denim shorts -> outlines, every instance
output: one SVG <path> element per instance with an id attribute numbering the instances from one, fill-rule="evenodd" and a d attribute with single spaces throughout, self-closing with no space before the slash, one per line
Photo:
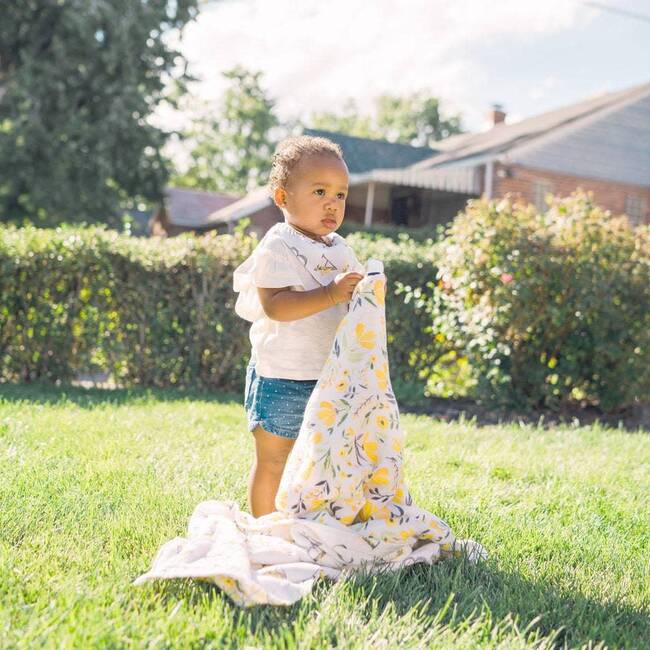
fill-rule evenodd
<path id="1" fill-rule="evenodd" d="M 318 380 L 300 380 L 260 377 L 255 370 L 255 365 L 250 361 L 247 368 L 244 401 L 248 422 L 248 430 L 251 432 L 259 425 L 268 432 L 285 438 L 296 439 L 299 433 L 307 403 Z"/>

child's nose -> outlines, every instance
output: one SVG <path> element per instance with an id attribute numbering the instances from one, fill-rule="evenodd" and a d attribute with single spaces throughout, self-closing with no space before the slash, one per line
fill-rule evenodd
<path id="1" fill-rule="evenodd" d="M 334 211 L 338 209 L 338 202 L 336 197 L 330 197 L 326 202 L 326 207 L 329 209 Z"/>

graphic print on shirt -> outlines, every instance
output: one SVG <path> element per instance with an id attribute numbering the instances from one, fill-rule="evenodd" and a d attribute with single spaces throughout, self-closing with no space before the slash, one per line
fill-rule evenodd
<path id="1" fill-rule="evenodd" d="M 292 243 L 282 240 L 288 250 L 302 266 L 320 285 L 324 286 L 330 283 L 336 273 L 348 271 L 354 258 L 354 254 L 342 238 L 340 242 L 329 247 L 327 254 L 319 249 L 318 243 L 307 238 L 300 237 Z"/>
<path id="2" fill-rule="evenodd" d="M 325 254 L 323 254 L 322 257 L 323 262 L 319 263 L 315 268 L 316 270 L 321 271 L 334 271 L 339 269 L 332 261 L 327 258 Z"/>
<path id="3" fill-rule="evenodd" d="M 306 256 L 301 254 L 295 246 L 288 246 L 289 248 L 301 262 L 305 268 L 307 267 L 307 263 L 308 261 Z"/>

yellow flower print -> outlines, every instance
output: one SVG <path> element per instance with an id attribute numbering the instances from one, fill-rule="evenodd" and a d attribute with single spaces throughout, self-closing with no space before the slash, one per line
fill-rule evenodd
<path id="1" fill-rule="evenodd" d="M 391 513 L 390 509 L 386 506 L 382 506 L 382 507 L 378 509 L 375 515 L 376 520 L 377 519 L 387 520 L 391 517 Z"/>
<path id="2" fill-rule="evenodd" d="M 336 419 L 336 412 L 334 407 L 332 403 L 327 401 L 321 401 L 320 404 L 321 409 L 318 412 L 318 416 L 321 421 L 328 427 L 333 426 Z"/>
<path id="3" fill-rule="evenodd" d="M 319 431 L 315 431 L 313 434 L 313 442 L 316 444 L 320 443 L 322 440 L 322 433 Z"/>
<path id="4" fill-rule="evenodd" d="M 375 374 L 378 382 L 378 386 L 380 390 L 386 390 L 388 384 L 387 377 L 387 363 L 383 363 L 381 367 L 375 370 Z"/>
<path id="5" fill-rule="evenodd" d="M 368 481 L 377 484 L 384 485 L 388 484 L 388 468 L 384 467 L 381 467 L 371 474 Z"/>
<path id="6" fill-rule="evenodd" d="M 341 448 L 339 451 L 339 456 L 343 457 L 347 455 L 348 452 L 347 451 L 345 448 Z"/>
<path id="7" fill-rule="evenodd" d="M 342 516 L 340 519 L 341 522 L 347 524 L 351 524 L 354 519 L 354 515 L 344 515 L 346 516 Z"/>
<path id="8" fill-rule="evenodd" d="M 415 535 L 415 530 L 411 528 L 402 531 L 401 534 L 402 539 L 406 540 L 410 537 Z"/>
<path id="9" fill-rule="evenodd" d="M 383 415 L 380 415 L 376 417 L 376 422 L 379 427 L 383 429 L 385 429 L 388 425 L 389 421 L 387 417 Z"/>
<path id="10" fill-rule="evenodd" d="M 372 462 L 377 462 L 378 458 L 376 451 L 378 447 L 378 443 L 368 440 L 368 434 L 367 432 L 363 434 L 362 443 L 362 447 L 364 451 L 368 457 Z"/>
<path id="11" fill-rule="evenodd" d="M 364 323 L 358 323 L 356 326 L 355 331 L 358 342 L 361 346 L 367 349 L 371 349 L 375 347 L 375 343 L 376 333 L 372 330 L 366 330 Z"/>
<path id="12" fill-rule="evenodd" d="M 373 513 L 377 510 L 376 506 L 369 500 L 366 500 L 364 505 L 359 512 L 359 517 L 361 521 L 366 521 L 372 517 Z"/>
<path id="13" fill-rule="evenodd" d="M 392 443 L 392 447 L 395 452 L 400 452 L 402 448 L 402 444 L 400 440 L 397 438 L 395 438 Z"/>
<path id="14" fill-rule="evenodd" d="M 440 545 L 440 549 L 447 552 L 452 551 L 452 555 L 455 557 L 460 557 L 463 553 L 460 548 L 454 548 L 453 542 L 444 542 Z"/>
<path id="15" fill-rule="evenodd" d="M 324 503 L 324 499 L 313 499 L 310 504 L 309 510 L 314 510 L 318 509 L 322 507 Z"/>
<path id="16" fill-rule="evenodd" d="M 335 384 L 335 388 L 339 391 L 345 391 L 349 385 L 348 381 L 344 379 L 339 379 Z"/>
<path id="17" fill-rule="evenodd" d="M 385 283 L 381 280 L 376 280 L 373 284 L 373 291 L 376 299 L 379 305 L 383 306 L 385 303 Z"/>
<path id="18" fill-rule="evenodd" d="M 345 433 L 347 437 L 353 437 L 355 434 L 355 430 L 353 427 L 349 426 L 345 429 Z"/>

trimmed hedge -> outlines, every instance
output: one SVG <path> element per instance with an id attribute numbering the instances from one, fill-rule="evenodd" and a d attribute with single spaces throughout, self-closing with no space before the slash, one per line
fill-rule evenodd
<path id="1" fill-rule="evenodd" d="M 429 246 L 440 238 L 444 231 L 444 224 L 439 224 L 434 228 L 429 226 L 414 228 L 408 228 L 391 224 L 379 223 L 374 223 L 367 227 L 361 223 L 356 221 L 344 221 L 336 232 L 346 238 L 351 235 L 372 241 L 379 241 L 383 239 L 389 239 L 399 243 L 411 240 L 417 243 Z"/>
<path id="2" fill-rule="evenodd" d="M 54 230 L 10 227 L 0 228 L 0 379 L 16 381 L 72 379 L 81 371 L 108 370 L 120 385 L 196 387 L 243 391 L 246 365 L 249 354 L 248 324 L 234 313 L 235 294 L 232 290 L 232 274 L 237 265 L 250 254 L 258 240 L 239 231 L 233 235 L 210 233 L 198 237 L 190 234 L 167 239 L 138 239 L 100 227 L 61 227 Z M 408 364 L 413 349 L 428 346 L 431 337 L 423 332 L 429 317 L 424 311 L 399 299 L 386 302 L 393 383 L 422 395 L 424 383 L 413 382 L 413 370 Z M 435 278 L 435 269 L 427 259 L 427 250 L 409 240 L 398 244 L 389 240 L 376 242 L 350 237 L 361 262 L 373 255 L 384 260 L 387 274 L 396 292 L 401 285 L 397 278 L 411 282 Z"/>
<path id="3" fill-rule="evenodd" d="M 123 385 L 172 386 L 196 385 L 229 388 L 240 384 L 247 342 L 241 320 L 234 312 L 234 295 L 232 291 L 232 271 L 253 248 L 251 239 L 240 235 L 195 238 L 187 236 L 165 239 L 138 239 L 98 227 L 48 230 L 4 228 L 0 240 L 0 288 L 2 292 L 0 337 L 1 377 L 8 380 L 71 379 L 79 372 L 97 368 L 107 369 Z"/>
<path id="4" fill-rule="evenodd" d="M 428 396 L 470 396 L 490 405 L 522 409 L 544 407 L 559 410 L 570 404 L 594 404 L 609 413 L 650 396 L 650 225 L 633 229 L 625 217 L 615 217 L 594 205 L 589 195 L 578 194 L 555 202 L 541 215 L 532 206 L 506 201 L 474 201 L 447 227 L 442 240 L 418 242 L 401 233 L 393 240 L 359 232 L 346 236 L 362 262 L 373 256 L 384 261 L 388 284 L 386 309 L 391 379 L 399 402 L 420 402 Z M 83 371 L 108 370 L 120 385 L 195 387 L 242 392 L 250 347 L 247 324 L 235 314 L 232 275 L 236 266 L 251 253 L 258 240 L 239 229 L 233 234 L 184 235 L 168 239 L 139 239 L 100 227 L 61 227 L 54 230 L 1 227 L 0 238 L 0 381 L 69 380 Z"/>

